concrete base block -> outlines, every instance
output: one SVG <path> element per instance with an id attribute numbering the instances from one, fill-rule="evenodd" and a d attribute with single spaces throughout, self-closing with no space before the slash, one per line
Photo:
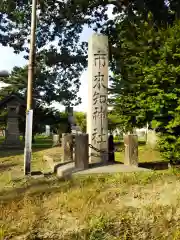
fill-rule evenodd
<path id="1" fill-rule="evenodd" d="M 57 169 L 57 176 L 61 178 L 71 177 L 69 176 L 71 176 L 74 171 L 75 173 L 75 164 L 73 163 L 69 163 L 67 164 L 62 166 Z"/>

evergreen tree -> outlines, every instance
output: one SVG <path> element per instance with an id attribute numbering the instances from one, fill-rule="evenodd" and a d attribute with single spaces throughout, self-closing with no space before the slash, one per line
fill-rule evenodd
<path id="1" fill-rule="evenodd" d="M 110 103 L 114 106 L 115 113 L 119 115 L 120 119 L 125 131 L 131 131 L 135 127 L 140 127 L 144 126 L 146 122 L 152 122 L 152 126 L 156 128 L 160 133 L 160 149 L 164 157 L 175 161 L 180 158 L 180 126 L 179 121 L 180 115 L 179 110 L 180 88 L 180 72 L 179 68 L 180 54 L 180 36 L 179 32 L 180 22 L 176 21 L 173 25 L 166 28 L 155 28 L 150 14 L 147 22 L 134 22 L 124 21 L 119 24 L 119 68 L 115 75 L 112 85 L 111 92 L 113 96 Z"/>

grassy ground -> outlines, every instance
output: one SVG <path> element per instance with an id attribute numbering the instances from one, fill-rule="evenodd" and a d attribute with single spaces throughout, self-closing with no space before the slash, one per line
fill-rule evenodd
<path id="1" fill-rule="evenodd" d="M 21 240 L 43 239 L 66 240 L 95 240 L 156 239 L 180 239 L 180 172 L 174 170 L 169 170 L 135 173 L 128 173 L 108 175 L 79 176 L 67 181 L 58 180 L 54 175 L 26 177 L 23 176 L 23 151 L 18 152 L 0 152 L 0 240 L 8 239 Z M 47 167 L 42 158 L 43 153 L 57 151 L 57 149 L 50 150 L 44 148 L 52 145 L 49 139 L 39 139 L 34 146 L 32 166 L 32 171 L 48 171 Z M 141 162 L 154 161 L 160 160 L 159 153 L 144 146 L 140 146 L 139 157 Z M 118 161 L 122 161 L 123 157 L 123 153 L 117 153 Z"/>
<path id="2" fill-rule="evenodd" d="M 94 176 L 80 177 L 64 182 L 59 180 L 54 177 L 48 177 L 41 179 L 27 179 L 21 182 L 21 187 L 17 188 L 11 188 L 5 195 L 1 196 L 0 209 L 0 229 L 1 239 L 30 239 L 79 240 L 84 239 L 97 240 L 146 239 L 180 239 L 180 175 L 176 172 L 153 172 L 133 174 L 96 175 Z"/>
<path id="3" fill-rule="evenodd" d="M 24 162 L 24 156 L 23 158 L 24 151 L 22 150 L 17 150 L 11 151 L 13 150 L 9 150 L 3 151 L 5 150 L 0 150 L 0 192 L 1 190 L 2 189 L 9 188 L 14 186 L 14 184 L 16 185 L 23 179 L 23 175 L 24 167 L 23 168 Z M 32 166 L 32 171 L 36 173 L 36 172 L 43 171 L 48 171 L 47 164 L 43 160 L 43 156 L 49 149 L 52 145 L 52 143 L 51 139 L 45 138 L 37 138 L 35 142 L 35 144 L 33 144 L 33 152 L 32 163 L 31 168 Z M 55 150 L 57 148 L 54 148 L 54 152 Z"/>
<path id="4" fill-rule="evenodd" d="M 144 144 L 140 144 L 139 148 L 138 146 L 138 151 L 139 161 L 140 163 L 153 162 L 158 162 L 163 161 L 163 160 L 160 155 L 160 153 L 156 150 L 150 148 Z M 115 157 L 116 161 L 121 162 L 125 161 L 124 160 L 124 153 L 123 151 L 121 152 L 117 152 L 115 153 Z"/>

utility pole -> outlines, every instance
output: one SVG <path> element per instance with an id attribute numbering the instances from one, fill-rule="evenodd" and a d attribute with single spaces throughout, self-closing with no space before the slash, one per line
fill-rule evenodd
<path id="1" fill-rule="evenodd" d="M 27 95 L 27 100 L 26 119 L 26 126 L 25 139 L 24 158 L 24 174 L 27 175 L 31 173 L 31 165 L 32 145 L 32 131 L 33 119 L 32 100 L 33 79 L 34 77 L 35 57 L 35 53 L 36 29 L 36 24 L 37 16 L 36 14 L 37 0 L 32 0 L 32 7 L 31 22 L 31 26 L 30 45 L 29 64 L 28 67 L 28 76 Z"/>

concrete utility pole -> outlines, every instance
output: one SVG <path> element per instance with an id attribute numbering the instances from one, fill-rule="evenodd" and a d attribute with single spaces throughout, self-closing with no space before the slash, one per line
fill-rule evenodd
<path id="1" fill-rule="evenodd" d="M 32 144 L 32 131 L 33 117 L 32 102 L 32 98 L 33 80 L 34 76 L 35 58 L 35 51 L 36 31 L 36 24 L 37 16 L 36 14 L 37 0 L 32 0 L 32 7 L 31 24 L 31 28 L 30 47 L 29 61 L 28 70 L 28 77 L 27 96 L 27 102 L 26 121 L 26 127 L 25 140 L 24 159 L 24 174 L 27 175 L 31 173 L 31 164 Z"/>

